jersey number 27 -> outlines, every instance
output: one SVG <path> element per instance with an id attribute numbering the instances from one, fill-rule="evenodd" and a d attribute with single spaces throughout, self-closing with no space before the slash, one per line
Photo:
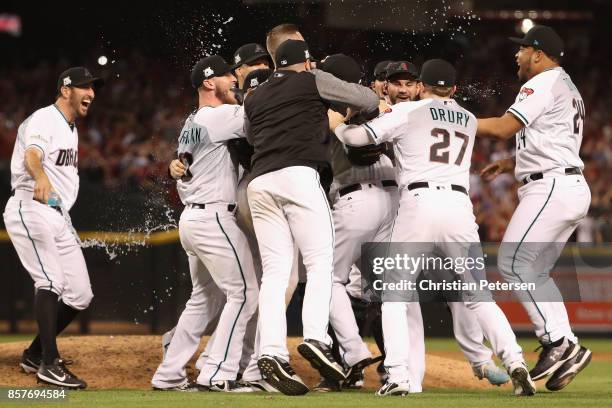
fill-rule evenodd
<path id="1" fill-rule="evenodd" d="M 448 130 L 441 128 L 433 128 L 430 135 L 438 139 L 442 136 L 442 140 L 431 145 L 430 150 L 430 161 L 433 162 L 448 164 L 450 163 L 450 155 L 449 151 L 442 151 L 450 146 L 450 134 Z M 462 140 L 462 145 L 454 164 L 458 166 L 461 165 L 467 146 L 469 140 L 468 136 L 459 132 L 455 131 L 454 136 Z"/>

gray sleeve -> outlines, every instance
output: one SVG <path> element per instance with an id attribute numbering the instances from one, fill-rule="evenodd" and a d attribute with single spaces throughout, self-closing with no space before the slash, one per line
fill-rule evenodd
<path id="1" fill-rule="evenodd" d="M 356 84 L 343 81 L 328 73 L 317 69 L 309 71 L 315 76 L 316 84 L 319 94 L 324 100 L 334 103 L 344 104 L 356 110 L 361 111 L 372 112 L 378 109 L 379 103 L 379 99 L 375 92 L 369 88 Z"/>

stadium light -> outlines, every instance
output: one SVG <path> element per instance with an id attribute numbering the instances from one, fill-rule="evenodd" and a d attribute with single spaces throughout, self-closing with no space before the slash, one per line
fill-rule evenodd
<path id="1" fill-rule="evenodd" d="M 533 20 L 529 18 L 526 18 L 521 21 L 521 31 L 524 33 L 526 33 L 535 25 Z"/>

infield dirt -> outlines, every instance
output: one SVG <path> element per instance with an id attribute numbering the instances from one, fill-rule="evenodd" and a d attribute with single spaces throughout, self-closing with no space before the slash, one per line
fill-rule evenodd
<path id="1" fill-rule="evenodd" d="M 150 381 L 162 357 L 160 336 L 105 336 L 68 336 L 58 338 L 58 346 L 63 358 L 73 360 L 70 370 L 87 381 L 90 389 L 150 389 Z M 449 388 L 478 389 L 491 387 L 486 380 L 479 381 L 473 374 L 469 365 L 460 353 L 446 353 L 442 355 L 427 354 L 424 388 Z M 31 387 L 36 384 L 35 376 L 26 374 L 18 367 L 22 351 L 28 346 L 28 342 L 1 343 L 0 364 L 0 386 Z M 289 337 L 288 342 L 293 366 L 297 372 L 310 387 L 314 386 L 318 380 L 318 373 L 295 351 L 301 339 Z M 380 386 L 375 364 L 366 370 L 365 388 L 374 390 Z M 194 364 L 208 338 L 204 337 L 198 350 L 188 365 L 188 375 L 195 377 Z M 375 357 L 378 352 L 374 344 L 370 344 L 371 351 Z"/>

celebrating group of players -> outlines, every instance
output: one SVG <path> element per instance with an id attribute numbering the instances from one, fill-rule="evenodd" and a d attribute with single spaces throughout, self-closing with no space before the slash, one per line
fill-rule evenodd
<path id="1" fill-rule="evenodd" d="M 523 185 L 519 190 L 520 203 L 509 224 L 498 257 L 499 270 L 508 282 L 536 281 L 536 290 L 517 293 L 532 320 L 543 350 L 531 372 L 502 309 L 491 301 L 448 302 L 455 336 L 477 377 L 498 386 L 512 380 L 515 395 L 534 395 L 536 380 L 550 376 L 545 387 L 554 391 L 564 388 L 591 361 L 591 351 L 577 343 L 561 297 L 549 274 L 564 244 L 587 211 L 591 199 L 579 156 L 584 108 L 580 94 L 562 67 L 563 41 L 550 27 L 535 26 L 522 38 L 510 39 L 521 46 L 516 55 L 519 78 L 524 84 L 514 104 L 500 118 L 478 119 L 454 100 L 456 73 L 452 65 L 442 59 L 427 60 L 419 70 L 411 61 L 383 61 L 376 66 L 371 87 L 363 86 L 361 67 L 351 57 L 338 53 L 316 62 L 296 26 L 287 23 L 269 30 L 265 48 L 252 42 L 237 49 L 232 66 L 216 54 L 197 61 L 189 78 L 198 95 L 198 108 L 186 120 L 178 138 L 178 157 L 168 167 L 185 208 L 179 222 L 180 241 L 188 256 L 193 292 L 175 328 L 163 335 L 164 356 L 151 381 L 155 390 L 245 392 L 278 392 L 298 396 L 310 390 L 290 366 L 285 309 L 300 279 L 306 282 L 302 308 L 303 340 L 297 350 L 322 376 L 315 390 L 336 391 L 363 387 L 365 367 L 385 358 L 379 367 L 382 385 L 376 394 L 382 396 L 421 392 L 425 368 L 424 326 L 418 300 L 385 297 L 375 316 L 374 334 L 383 358 L 374 358 L 360 334 L 360 316 L 372 308 L 362 296 L 358 263 L 364 242 L 418 242 L 444 247 L 448 243 L 479 243 L 469 190 L 469 173 L 475 137 L 489 137 L 504 140 L 516 135 L 516 156 L 488 165 L 481 173 L 486 180 L 512 170 Z M 45 383 L 83 389 L 86 383 L 70 372 L 56 350 L 55 337 L 92 298 L 86 267 L 65 215 L 79 191 L 76 160 L 68 175 L 64 141 L 52 129 L 76 136 L 73 119 L 86 114 L 98 80 L 87 73 L 60 76 L 57 103 L 34 113 L 20 128 L 11 166 L 13 194 L 4 213 L 7 229 L 21 260 L 37 284 L 36 309 L 40 335 L 24 353 L 21 366 Z M 195 366 L 200 372 L 195 382 L 188 380 L 186 366 L 205 334 L 212 334 Z M 56 192 L 64 204 L 49 203 L 50 192 Z M 492 361 L 493 352 L 503 362 L 504 371 Z M 66 262 L 66 247 L 71 248 L 73 260 Z M 56 127 L 44 127 L 47 118 Z"/>

